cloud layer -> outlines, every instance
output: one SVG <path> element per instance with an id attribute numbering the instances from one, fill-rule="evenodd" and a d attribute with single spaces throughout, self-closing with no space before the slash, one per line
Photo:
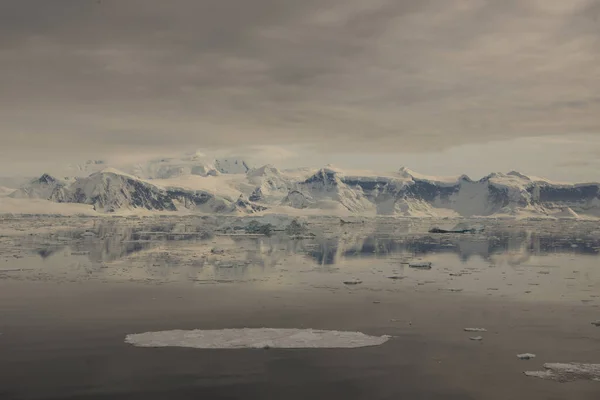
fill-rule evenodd
<path id="1" fill-rule="evenodd" d="M 135 0 L 24 0 L 0 3 L 0 114 L 1 156 L 7 159 L 62 157 L 73 152 L 93 156 L 113 153 L 176 151 L 194 148 L 258 145 L 304 145 L 348 151 L 397 152 L 442 150 L 452 146 L 542 135 L 599 133 L 600 125 L 600 2 L 593 0 Z"/>

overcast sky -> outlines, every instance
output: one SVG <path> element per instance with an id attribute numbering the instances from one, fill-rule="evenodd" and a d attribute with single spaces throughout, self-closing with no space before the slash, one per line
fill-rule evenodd
<path id="1" fill-rule="evenodd" d="M 600 180 L 596 159 L 600 156 L 600 0 L 51 0 L 0 0 L 0 175 L 43 169 L 43 164 L 90 158 L 123 159 L 134 153 L 136 158 L 201 149 L 258 146 L 265 155 L 283 164 L 335 162 L 362 168 L 368 159 L 377 167 L 392 170 L 407 164 L 414 169 L 444 169 L 437 174 L 462 169 L 475 174 L 488 169 L 524 170 L 553 177 L 566 172 L 581 179 Z M 479 153 L 468 163 L 471 151 Z"/>

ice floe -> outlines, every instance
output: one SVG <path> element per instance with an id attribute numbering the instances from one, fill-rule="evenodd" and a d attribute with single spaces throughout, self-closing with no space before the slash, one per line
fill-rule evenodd
<path id="1" fill-rule="evenodd" d="M 486 332 L 488 331 L 484 328 L 464 328 L 464 331 L 469 332 Z"/>
<path id="2" fill-rule="evenodd" d="M 600 382 L 600 364 L 568 363 L 547 363 L 542 366 L 546 369 L 542 371 L 527 371 L 523 373 L 527 376 L 534 377 L 561 382 L 568 382 L 578 380 L 590 380 Z"/>
<path id="3" fill-rule="evenodd" d="M 412 262 L 408 264 L 410 268 L 425 269 L 431 269 L 432 265 L 432 263 L 430 262 Z"/>
<path id="4" fill-rule="evenodd" d="M 263 328 L 255 329 L 245 328 L 243 329 L 202 330 L 177 330 L 150 332 L 126 335 L 125 342 L 139 347 L 184 347 L 206 349 L 274 348 L 356 348 L 381 345 L 389 340 L 390 336 L 371 336 L 358 332 L 334 331 L 306 329 L 285 329 Z"/>

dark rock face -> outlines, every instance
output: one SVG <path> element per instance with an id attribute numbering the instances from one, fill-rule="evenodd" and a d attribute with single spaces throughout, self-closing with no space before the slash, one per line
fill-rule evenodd
<path id="1" fill-rule="evenodd" d="M 259 187 L 255 189 L 249 197 L 249 200 L 253 202 L 255 202 L 262 201 L 264 198 L 264 196 L 261 188 Z"/>
<path id="2" fill-rule="evenodd" d="M 503 188 L 499 188 L 489 184 L 488 189 L 488 197 L 489 201 L 493 203 L 496 207 L 501 208 L 508 206 L 510 202 L 508 195 L 508 189 Z"/>
<path id="3" fill-rule="evenodd" d="M 539 201 L 543 203 L 548 202 L 556 203 L 559 202 L 587 202 L 599 198 L 599 187 L 596 185 L 572 186 L 564 187 L 547 185 L 547 186 L 539 186 Z"/>
<path id="4" fill-rule="evenodd" d="M 460 190 L 460 185 L 446 186 L 437 185 L 427 181 L 415 180 L 414 185 L 408 185 L 405 192 L 405 196 L 429 202 L 432 202 L 438 198 L 444 200 L 448 200 L 448 198 Z"/>
<path id="5" fill-rule="evenodd" d="M 44 174 L 34 182 L 45 184 L 55 184 L 59 181 L 57 179 L 47 174 Z"/>
<path id="6" fill-rule="evenodd" d="M 311 184 L 320 183 L 325 185 L 336 186 L 338 183 L 336 179 L 336 172 L 326 169 L 321 169 L 316 173 L 312 176 L 307 179 L 302 183 L 307 184 Z"/>
<path id="7" fill-rule="evenodd" d="M 215 197 L 207 192 L 197 191 L 189 191 L 178 189 L 167 189 L 167 196 L 171 201 L 176 200 L 184 204 L 184 208 L 191 208 L 203 205 Z"/>
<path id="8" fill-rule="evenodd" d="M 243 210 L 247 211 L 245 212 L 253 213 L 266 210 L 267 209 L 266 207 L 251 203 L 248 199 L 247 201 L 243 196 L 240 196 L 236 202 L 235 205 L 238 209 Z"/>

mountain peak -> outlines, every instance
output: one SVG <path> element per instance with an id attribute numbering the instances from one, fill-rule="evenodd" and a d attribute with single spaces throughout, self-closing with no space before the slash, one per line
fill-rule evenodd
<path id="1" fill-rule="evenodd" d="M 50 175 L 46 173 L 44 173 L 41 177 L 34 180 L 34 183 L 50 184 L 54 184 L 58 182 L 58 179 L 57 179 Z"/>
<path id="2" fill-rule="evenodd" d="M 314 174 L 307 179 L 303 182 L 308 184 L 312 183 L 321 183 L 327 185 L 337 185 L 340 181 L 338 175 L 338 171 L 326 167 L 320 169 Z"/>
<path id="3" fill-rule="evenodd" d="M 268 175 L 278 175 L 281 173 L 280 172 L 277 168 L 270 164 L 266 164 L 261 167 L 252 169 L 251 169 L 246 173 L 250 176 L 256 177 Z"/>
<path id="4" fill-rule="evenodd" d="M 513 171 L 508 172 L 507 175 L 511 176 L 515 176 L 526 180 L 531 180 L 531 178 L 526 175 L 523 174 L 519 172 L 513 170 Z"/>
<path id="5" fill-rule="evenodd" d="M 412 170 L 404 166 L 403 166 L 401 167 L 400 167 L 398 172 L 402 177 L 409 178 L 413 178 L 415 174 Z"/>

